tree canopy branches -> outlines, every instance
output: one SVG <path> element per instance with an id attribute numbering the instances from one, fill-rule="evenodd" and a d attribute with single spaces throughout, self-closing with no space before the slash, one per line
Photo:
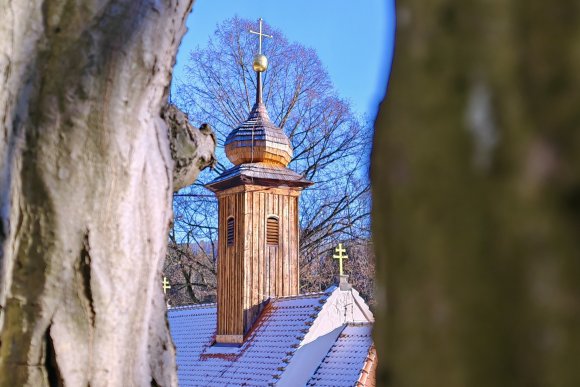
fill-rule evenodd
<path id="1" fill-rule="evenodd" d="M 371 128 L 352 111 L 347 101 L 339 97 L 323 65 L 314 50 L 288 41 L 280 31 L 266 25 L 266 29 L 275 37 L 263 42 L 263 51 L 268 58 L 269 68 L 263 75 L 263 98 L 271 120 L 288 135 L 295 153 L 289 167 L 314 182 L 314 186 L 304 191 L 300 202 L 301 220 L 300 254 L 302 267 L 307 271 L 311 261 L 321 258 L 321 252 L 328 250 L 339 240 L 369 239 L 370 190 L 367 173 L 371 136 Z M 257 50 L 255 37 L 248 33 L 254 22 L 236 17 L 225 21 L 219 25 L 206 47 L 193 50 L 190 54 L 184 78 L 178 80 L 173 100 L 181 109 L 200 122 L 208 122 L 216 132 L 218 163 L 213 170 L 201 174 L 198 183 L 179 192 L 174 198 L 175 225 L 172 233 L 174 242 L 186 245 L 217 240 L 217 202 L 203 184 L 212 180 L 232 165 L 225 156 L 223 146 L 226 136 L 246 119 L 255 101 L 256 79 L 252 66 L 252 59 Z M 322 273 L 332 283 L 333 271 Z"/>

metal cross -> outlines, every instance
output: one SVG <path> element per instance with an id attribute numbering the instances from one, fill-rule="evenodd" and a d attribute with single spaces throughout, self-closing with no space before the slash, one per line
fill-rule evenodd
<path id="1" fill-rule="evenodd" d="M 333 255 L 333 258 L 339 260 L 339 271 L 340 275 L 343 275 L 343 259 L 348 259 L 348 255 L 342 255 L 347 251 L 343 247 L 342 243 L 339 243 L 338 247 L 334 251 L 339 254 L 337 255 Z"/>
<path id="2" fill-rule="evenodd" d="M 167 281 L 167 277 L 163 277 L 163 283 L 162 281 L 163 286 L 163 290 L 166 295 L 167 290 L 171 288 L 171 287 L 168 280 Z"/>
<path id="3" fill-rule="evenodd" d="M 249 32 L 255 34 L 259 36 L 259 54 L 262 54 L 262 37 L 274 38 L 272 37 L 274 36 L 262 33 L 262 25 L 263 19 L 261 18 L 258 19 L 259 23 L 259 32 L 254 31 L 250 29 Z"/>

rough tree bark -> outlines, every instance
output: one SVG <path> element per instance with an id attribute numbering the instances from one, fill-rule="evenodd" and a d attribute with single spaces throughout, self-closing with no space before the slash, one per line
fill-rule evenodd
<path id="1" fill-rule="evenodd" d="M 160 274 L 172 213 L 173 165 L 167 124 L 161 116 L 167 95 L 174 58 L 192 1 L 118 0 L 2 0 L 0 8 L 0 120 L 0 385 L 136 386 L 176 384 L 174 353 L 165 317 L 165 303 L 160 284 Z M 190 158 L 192 173 L 183 173 L 183 163 L 175 174 L 191 178 L 213 159 L 213 141 L 209 133 L 196 132 L 179 138 L 197 143 L 188 148 L 198 153 Z"/>
<path id="2" fill-rule="evenodd" d="M 373 155 L 372 178 L 374 200 L 373 223 L 377 253 L 378 306 L 376 337 L 380 361 L 379 384 L 394 386 L 553 386 L 580 386 L 580 194 L 580 49 L 580 7 L 577 1 L 497 1 L 403 0 L 397 3 L 398 27 L 396 49 L 388 94 L 377 121 Z"/>

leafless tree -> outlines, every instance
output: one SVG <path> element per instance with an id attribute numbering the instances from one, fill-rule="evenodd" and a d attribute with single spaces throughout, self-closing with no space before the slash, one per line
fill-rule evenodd
<path id="1" fill-rule="evenodd" d="M 173 239 L 169 241 L 167 256 L 163 271 L 169 282 L 170 286 L 168 290 L 168 298 L 172 306 L 195 303 L 199 303 L 214 302 L 216 295 L 216 277 L 217 273 L 215 256 L 208 255 L 207 252 L 213 250 L 211 246 L 198 246 L 194 244 L 176 243 Z"/>
<path id="2" fill-rule="evenodd" d="M 344 260 L 344 272 L 349 275 L 349 281 L 352 285 L 363 297 L 373 309 L 376 305 L 374 294 L 374 284 L 375 256 L 371 241 L 365 238 L 356 238 L 352 239 L 343 239 L 342 242 L 345 248 L 348 259 Z M 323 291 L 331 285 L 337 282 L 336 276 L 338 273 L 338 260 L 331 258 L 336 254 L 335 250 L 338 242 L 319 244 L 307 252 L 310 255 L 302 254 L 300 263 L 303 268 L 301 271 L 301 277 L 302 287 L 304 291 Z"/>
<path id="3" fill-rule="evenodd" d="M 348 103 L 337 96 L 328 75 L 314 50 L 288 41 L 281 32 L 265 24 L 265 29 L 275 37 L 262 42 L 270 64 L 264 76 L 264 100 L 270 116 L 274 123 L 284 130 L 291 140 L 294 151 L 294 157 L 289 167 L 315 182 L 314 186 L 306 190 L 301 196 L 301 233 L 300 246 L 303 272 L 311 270 L 319 256 L 319 252 L 339 240 L 357 238 L 369 239 L 369 216 L 370 204 L 369 183 L 366 175 L 371 133 L 370 125 L 365 125 L 351 110 Z M 198 48 L 191 52 L 184 79 L 178 80 L 173 102 L 196 119 L 211 123 L 217 133 L 218 163 L 213 171 L 202 174 L 195 185 L 174 195 L 175 220 L 173 234 L 176 242 L 188 244 L 204 241 L 217 242 L 217 204 L 213 194 L 202 186 L 231 166 L 224 154 L 222 146 L 227 134 L 246 119 L 255 99 L 255 74 L 251 66 L 257 44 L 254 36 L 247 32 L 255 22 L 234 17 L 220 24 L 205 48 Z M 328 269 L 321 276 L 332 282 L 333 274 Z M 302 291 L 314 290 L 310 282 L 304 281 Z"/>

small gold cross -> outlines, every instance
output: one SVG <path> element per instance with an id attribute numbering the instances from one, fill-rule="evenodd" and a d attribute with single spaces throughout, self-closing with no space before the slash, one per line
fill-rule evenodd
<path id="1" fill-rule="evenodd" d="M 338 247 L 334 251 L 339 254 L 337 255 L 333 255 L 333 258 L 339 260 L 339 271 L 340 275 L 343 275 L 343 259 L 348 259 L 348 257 L 346 254 L 342 255 L 347 251 L 343 247 L 342 243 L 339 243 Z"/>
<path id="2" fill-rule="evenodd" d="M 258 19 L 259 23 L 259 32 L 254 31 L 250 29 L 249 32 L 255 34 L 259 36 L 259 54 L 262 54 L 262 37 L 274 38 L 272 37 L 274 36 L 262 33 L 262 25 L 263 19 L 261 18 Z"/>
<path id="3" fill-rule="evenodd" d="M 167 277 L 163 277 L 163 283 L 162 281 L 163 286 L 163 290 L 166 295 L 167 290 L 171 288 L 171 287 L 168 280 L 167 281 Z"/>

